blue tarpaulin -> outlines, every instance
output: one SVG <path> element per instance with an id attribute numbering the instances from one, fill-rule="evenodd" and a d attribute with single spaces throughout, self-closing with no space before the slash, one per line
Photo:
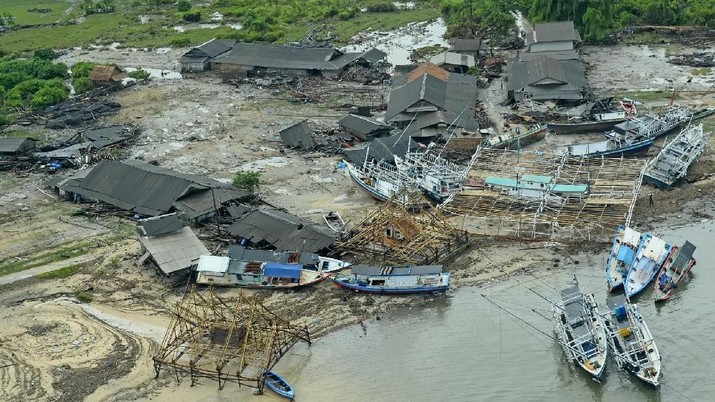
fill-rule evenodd
<path id="1" fill-rule="evenodd" d="M 271 262 L 265 264 L 263 275 L 268 276 L 283 278 L 299 279 L 301 274 L 302 265 L 298 264 L 290 264 Z"/>
<path id="2" fill-rule="evenodd" d="M 622 261 L 628 266 L 631 264 L 635 256 L 635 251 L 632 249 L 628 247 L 620 247 L 617 258 L 618 260 Z"/>

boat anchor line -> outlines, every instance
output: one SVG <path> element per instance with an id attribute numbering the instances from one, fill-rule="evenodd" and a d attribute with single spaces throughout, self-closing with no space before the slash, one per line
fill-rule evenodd
<path id="1" fill-rule="evenodd" d="M 506 313 L 511 317 L 524 324 L 525 324 L 543 335 L 554 341 L 563 347 L 571 347 L 567 344 L 562 342 L 562 341 L 540 329 L 527 321 L 519 317 L 507 309 L 503 307 L 484 294 L 479 294 L 484 298 L 490 303 L 502 311 Z M 580 356 L 580 358 L 587 359 L 588 357 L 587 355 L 577 350 L 572 351 Z M 568 359 L 571 360 L 577 359 L 576 357 Z"/>

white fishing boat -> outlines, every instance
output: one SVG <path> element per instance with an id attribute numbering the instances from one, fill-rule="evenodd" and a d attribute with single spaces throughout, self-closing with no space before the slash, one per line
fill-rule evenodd
<path id="1" fill-rule="evenodd" d="M 660 114 L 648 114 L 640 118 L 634 118 L 616 125 L 613 130 L 606 134 L 607 137 L 615 139 L 625 137 L 635 139 L 655 139 L 670 132 L 671 131 L 686 124 L 692 118 L 692 114 L 689 108 L 672 107 Z"/>
<path id="2" fill-rule="evenodd" d="M 575 285 L 561 291 L 561 304 L 552 304 L 555 327 L 555 332 L 566 355 L 570 361 L 574 361 L 584 370 L 596 379 L 600 380 L 604 372 L 608 350 L 606 333 L 603 318 L 599 313 L 592 294 L 583 294 L 577 282 Z"/>
<path id="3" fill-rule="evenodd" d="M 361 168 L 349 162 L 345 161 L 348 173 L 355 183 L 365 190 L 368 194 L 377 200 L 384 202 L 401 193 L 407 189 L 408 185 L 405 181 L 405 175 L 398 171 L 397 167 L 391 165 L 385 162 L 366 161 Z"/>
<path id="4" fill-rule="evenodd" d="M 632 264 L 639 246 L 641 238 L 641 233 L 629 227 L 624 227 L 619 224 L 606 265 L 606 277 L 608 284 L 608 290 L 609 292 L 623 285 L 626 276 Z"/>
<path id="5" fill-rule="evenodd" d="M 443 158 L 439 155 L 435 155 L 431 149 L 423 152 L 411 152 L 406 154 L 404 158 L 395 157 L 395 162 L 398 167 L 417 187 L 421 191 L 427 196 L 437 202 L 442 202 L 451 195 L 461 190 L 463 179 L 463 168 Z"/>
<path id="6" fill-rule="evenodd" d="M 671 186 L 678 180 L 686 176 L 688 169 L 692 162 L 704 152 L 706 142 L 704 139 L 703 126 L 701 125 L 689 126 L 681 131 L 675 139 L 665 146 L 656 157 L 649 162 L 645 169 L 644 176 L 644 180 L 660 188 L 666 188 Z"/>
<path id="7" fill-rule="evenodd" d="M 642 237 L 639 247 L 634 260 L 625 278 L 624 287 L 626 293 L 630 298 L 643 290 L 655 277 L 665 262 L 672 252 L 672 245 L 663 240 L 649 233 L 645 233 Z"/>
<path id="8" fill-rule="evenodd" d="M 334 231 L 339 233 L 343 231 L 345 227 L 345 223 L 343 219 L 338 212 L 334 211 L 330 211 L 330 212 L 322 214 L 323 217 L 327 225 Z"/>
<path id="9" fill-rule="evenodd" d="M 611 353 L 620 368 L 634 375 L 643 381 L 658 387 L 661 370 L 661 359 L 653 337 L 640 312 L 638 306 L 629 302 L 624 295 L 613 295 L 606 300 L 610 312 L 604 316 L 604 321 Z"/>

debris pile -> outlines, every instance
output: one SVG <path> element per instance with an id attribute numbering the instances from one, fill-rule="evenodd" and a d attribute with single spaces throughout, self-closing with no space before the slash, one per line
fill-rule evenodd
<path id="1" fill-rule="evenodd" d="M 385 80 L 389 79 L 391 75 L 373 68 L 366 67 L 359 65 L 353 65 L 347 69 L 340 75 L 339 79 L 343 81 L 351 81 L 366 84 L 380 84 Z"/>
<path id="2" fill-rule="evenodd" d="M 693 67 L 715 67 L 715 53 L 699 52 L 695 52 L 697 53 L 685 54 L 671 57 L 668 61 L 669 63 L 677 65 L 685 65 Z"/>
<path id="3" fill-rule="evenodd" d="M 45 127 L 53 129 L 60 129 L 85 125 L 97 120 L 99 117 L 114 114 L 120 109 L 121 105 L 108 97 L 105 90 L 101 90 L 99 94 L 94 91 L 90 94 L 72 99 L 55 106 L 50 107 L 43 112 L 43 118 L 45 121 Z"/>

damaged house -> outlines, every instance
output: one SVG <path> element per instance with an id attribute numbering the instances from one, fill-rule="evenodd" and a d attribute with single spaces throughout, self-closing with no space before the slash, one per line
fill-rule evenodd
<path id="1" fill-rule="evenodd" d="M 579 59 L 576 47 L 581 40 L 580 36 L 571 21 L 536 24 L 533 31 L 526 34 L 526 40 L 528 51 L 520 54 L 509 62 L 508 68 L 507 95 L 510 100 L 520 101 L 529 99 L 542 101 L 549 100 L 560 102 L 580 102 L 586 97 L 588 89 L 584 68 Z"/>
<path id="2" fill-rule="evenodd" d="M 7 157 L 22 157 L 26 156 L 35 150 L 35 140 L 30 138 L 1 137 L 0 138 L 0 158 Z"/>
<path id="3" fill-rule="evenodd" d="M 363 141 L 367 141 L 373 138 L 389 135 L 389 134 L 393 127 L 369 117 L 353 114 L 349 114 L 338 121 L 338 124 L 344 133 L 348 134 Z"/>
<path id="4" fill-rule="evenodd" d="M 483 43 L 481 39 L 477 38 L 473 39 L 463 38 L 454 38 L 450 43 L 452 52 L 470 55 L 475 59 L 478 59 L 482 51 L 489 49 L 487 45 Z"/>
<path id="5" fill-rule="evenodd" d="M 113 65 L 98 65 L 93 68 L 89 75 L 89 79 L 95 86 L 108 87 L 120 85 L 127 75 L 117 67 Z"/>
<path id="6" fill-rule="evenodd" d="M 135 161 L 120 162 L 105 160 L 97 164 L 83 177 L 63 181 L 58 187 L 61 195 L 76 202 L 101 202 L 143 216 L 154 216 L 175 212 L 184 220 L 191 223 L 197 223 L 214 216 L 218 208 L 233 201 L 246 199 L 251 197 L 250 193 L 233 189 L 230 185 L 219 182 L 203 176 L 181 173 L 173 170 Z"/>
<path id="7" fill-rule="evenodd" d="M 286 146 L 291 148 L 312 149 L 316 146 L 312 136 L 313 132 L 308 123 L 307 120 L 302 120 L 287 127 L 279 131 L 279 133 L 283 142 Z"/>
<path id="8" fill-rule="evenodd" d="M 362 166 L 367 161 L 385 161 L 392 164 L 395 164 L 395 157 L 403 158 L 409 151 L 414 151 L 420 149 L 421 145 L 415 141 L 412 141 L 408 135 L 404 135 L 400 133 L 397 133 L 387 137 L 376 138 L 369 142 L 344 150 L 345 158 L 350 162 L 358 166 Z"/>
<path id="9" fill-rule="evenodd" d="M 192 267 L 196 266 L 201 255 L 209 254 L 208 250 L 189 227 L 184 226 L 184 222 L 174 214 L 167 214 L 140 220 L 137 227 L 143 254 L 139 261 L 140 265 L 148 260 L 152 260 L 164 275 L 169 276 L 188 273 Z"/>
<path id="10" fill-rule="evenodd" d="M 237 41 L 228 39 L 213 39 L 197 47 L 193 48 L 183 55 L 179 60 L 181 72 L 201 72 L 210 70 L 210 61 L 214 58 L 231 50 Z"/>
<path id="11" fill-rule="evenodd" d="M 293 215 L 277 210 L 259 210 L 245 210 L 235 223 L 228 227 L 227 231 L 233 235 L 244 240 L 241 244 L 251 245 L 260 248 L 270 248 L 278 250 L 292 250 L 304 252 L 319 252 L 329 248 L 334 242 L 333 233 L 329 229 L 315 226 Z"/>
<path id="12" fill-rule="evenodd" d="M 349 66 L 354 63 L 369 66 L 371 62 L 379 61 L 379 54 L 369 51 L 362 53 L 344 53 L 334 48 L 311 48 L 258 43 L 236 43 L 231 50 L 210 60 L 211 70 L 221 73 L 225 77 L 261 76 L 267 74 L 323 76 L 329 78 L 336 78 Z"/>
<path id="13" fill-rule="evenodd" d="M 475 59 L 472 55 L 453 52 L 444 52 L 431 57 L 428 61 L 447 71 L 460 74 L 464 74 L 468 73 L 469 69 L 476 67 Z"/>
<path id="14" fill-rule="evenodd" d="M 477 94 L 477 81 L 475 76 L 450 73 L 431 63 L 425 63 L 408 74 L 397 76 L 394 80 L 394 88 L 390 93 L 384 121 L 405 129 L 405 133 L 412 137 L 428 137 L 437 138 L 454 133 L 459 134 L 477 133 L 479 129 L 479 122 L 475 119 L 474 110 Z"/>

